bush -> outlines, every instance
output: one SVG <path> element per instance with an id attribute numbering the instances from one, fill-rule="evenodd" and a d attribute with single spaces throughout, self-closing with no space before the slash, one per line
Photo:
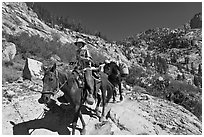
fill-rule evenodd
<path id="1" fill-rule="evenodd" d="M 72 44 L 66 44 L 66 45 L 59 47 L 57 51 L 56 50 L 56 54 L 60 57 L 62 61 L 67 63 L 71 61 L 75 58 L 76 54 L 75 50 L 76 52 L 76 47 Z"/>
<path id="2" fill-rule="evenodd" d="M 180 91 L 185 91 L 187 93 L 192 93 L 196 94 L 201 93 L 201 89 L 197 88 L 192 85 L 187 83 L 187 82 L 184 81 L 172 80 L 169 85 L 168 87 L 168 91 L 171 92 L 179 90 Z"/>
<path id="3" fill-rule="evenodd" d="M 146 75 L 146 74 L 143 68 L 139 66 L 132 66 L 129 71 L 129 74 L 126 79 L 127 84 L 132 85 L 132 86 L 135 85 L 140 85 L 141 79 L 140 81 L 140 77 L 142 77 Z"/>
<path id="4" fill-rule="evenodd" d="M 171 83 L 169 85 L 167 91 L 168 89 L 167 99 L 168 99 L 174 102 L 183 106 L 188 110 L 190 111 L 195 115 L 201 120 L 202 120 L 202 90 L 191 85 L 185 82 L 174 80 L 175 81 L 171 81 Z"/>
<path id="5" fill-rule="evenodd" d="M 7 36 L 9 41 L 15 43 L 17 46 L 17 51 L 20 53 L 22 53 L 22 56 L 28 57 L 31 55 L 36 56 L 40 58 L 47 59 L 49 59 L 52 54 L 56 54 L 57 55 L 65 62 L 70 62 L 75 56 L 75 46 L 71 44 L 66 44 L 64 45 L 60 42 L 56 40 L 59 39 L 59 36 L 55 34 L 53 34 L 54 38 L 52 41 L 49 41 L 43 38 L 38 35 L 30 36 L 26 33 L 24 33 L 26 32 L 22 33 L 17 36 L 11 36 L 13 35 Z"/>
<path id="6" fill-rule="evenodd" d="M 3 62 L 3 63 L 6 67 L 13 66 L 14 62 L 13 64 L 13 61 L 6 61 L 8 62 Z"/>
<path id="7" fill-rule="evenodd" d="M 102 62 L 104 62 L 107 58 L 101 53 L 97 51 L 93 50 L 91 50 L 90 53 L 93 59 L 93 62 L 98 65 Z"/>
<path id="8" fill-rule="evenodd" d="M 19 79 L 20 78 L 22 73 L 18 71 L 12 67 L 7 67 L 3 65 L 2 68 L 2 83 L 3 85 L 6 81 L 7 82 L 11 83 Z"/>

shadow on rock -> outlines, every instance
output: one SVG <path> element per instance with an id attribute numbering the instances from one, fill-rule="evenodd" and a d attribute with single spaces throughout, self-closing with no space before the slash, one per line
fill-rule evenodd
<path id="1" fill-rule="evenodd" d="M 68 127 L 72 128 L 72 124 L 71 126 L 74 116 L 74 110 L 72 106 L 71 105 L 67 105 L 61 104 L 60 106 L 56 104 L 54 99 L 50 105 L 48 105 L 49 110 L 44 112 L 44 114 L 42 118 L 41 119 L 37 119 L 31 120 L 24 122 L 16 124 L 13 122 L 9 122 L 13 125 L 13 134 L 16 135 L 31 135 L 33 131 L 29 132 L 29 130 L 34 129 L 32 130 L 41 129 L 45 129 L 49 130 L 53 132 L 57 132 L 60 135 L 70 135 L 71 132 L 70 131 L 67 127 Z M 82 114 L 88 115 L 91 117 L 97 118 L 96 114 L 90 109 L 86 109 L 88 108 L 86 106 L 82 106 L 81 111 L 82 109 Z M 80 128 L 75 128 L 80 131 L 82 130 Z"/>

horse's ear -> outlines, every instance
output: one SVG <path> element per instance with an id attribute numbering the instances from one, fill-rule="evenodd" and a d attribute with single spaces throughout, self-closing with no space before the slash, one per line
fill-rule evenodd
<path id="1" fill-rule="evenodd" d="M 50 70 L 51 72 L 55 72 L 56 68 L 56 63 L 54 63 L 54 64 Z"/>

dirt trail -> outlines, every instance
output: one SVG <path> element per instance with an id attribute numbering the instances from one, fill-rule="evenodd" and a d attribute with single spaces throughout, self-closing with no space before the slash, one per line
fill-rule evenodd
<path id="1" fill-rule="evenodd" d="M 107 121 L 101 123 L 95 113 L 91 110 L 95 108 L 95 105 L 89 106 L 84 105 L 82 108 L 82 112 L 86 125 L 86 134 L 91 135 L 101 134 L 102 135 L 151 135 L 161 134 L 163 135 L 168 134 L 175 135 L 182 134 L 180 135 L 189 134 L 202 134 L 202 123 L 191 113 L 182 107 L 176 104 L 144 94 L 140 93 L 140 94 L 135 91 L 130 92 L 125 91 L 125 99 L 123 102 L 109 103 L 109 117 Z M 73 111 L 71 106 L 63 104 L 59 105 L 54 105 L 53 108 L 48 111 L 42 116 L 41 116 L 45 108 L 48 109 L 43 105 L 39 104 L 37 100 L 38 100 L 41 95 L 40 93 L 34 92 L 34 90 L 41 91 L 39 86 L 33 85 L 29 82 L 25 81 L 21 83 L 14 83 L 9 85 L 3 86 L 3 92 L 13 90 L 15 95 L 11 98 L 5 93 L 3 99 L 2 112 L 2 132 L 4 135 L 21 134 L 27 134 L 32 132 L 32 135 L 58 135 L 56 134 L 65 135 L 70 134 L 70 131 L 72 131 L 70 124 L 73 118 Z M 82 126 L 80 120 L 78 120 L 78 127 L 80 129 L 75 131 L 78 136 L 80 134 L 79 130 L 80 130 Z M 17 126 L 13 126 L 10 121 L 14 122 Z M 22 91 L 20 96 L 19 93 L 20 91 Z M 29 89 L 35 89 L 32 91 Z"/>

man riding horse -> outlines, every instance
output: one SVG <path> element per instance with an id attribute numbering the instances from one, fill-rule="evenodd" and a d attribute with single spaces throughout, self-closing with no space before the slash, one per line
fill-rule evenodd
<path id="1" fill-rule="evenodd" d="M 83 74 L 86 70 L 97 70 L 96 68 L 94 69 L 92 66 L 93 61 L 90 53 L 86 43 L 84 40 L 79 38 L 74 44 L 76 45 L 77 49 L 76 54 L 76 58 L 77 62 L 75 67 L 74 70 L 78 71 L 81 75 L 82 77 L 78 81 L 81 85 L 84 81 L 84 79 L 88 79 L 86 73 L 84 76 Z M 91 105 L 94 103 L 93 92 L 93 87 L 90 87 L 87 91 L 87 103 Z M 86 82 L 88 82 L 87 80 Z M 88 84 L 89 86 L 89 83 Z"/>

